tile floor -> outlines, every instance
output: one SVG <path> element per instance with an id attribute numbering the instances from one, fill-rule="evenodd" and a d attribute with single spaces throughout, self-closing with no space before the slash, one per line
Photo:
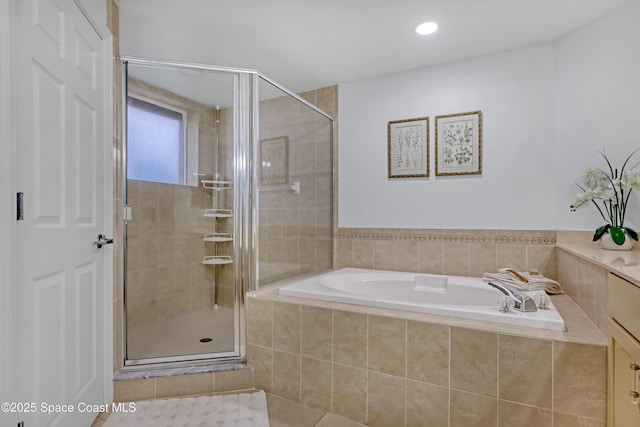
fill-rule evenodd
<path id="1" fill-rule="evenodd" d="M 267 403 L 270 423 L 270 427 L 355 427 L 364 426 L 364 424 L 358 423 L 343 417 L 317 409 L 307 407 L 299 403 L 287 400 L 273 395 L 267 394 Z M 102 427 L 109 415 L 103 413 L 98 416 L 90 427 Z"/>

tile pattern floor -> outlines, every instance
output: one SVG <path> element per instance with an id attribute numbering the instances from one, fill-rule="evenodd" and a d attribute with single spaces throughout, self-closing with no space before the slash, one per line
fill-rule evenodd
<path id="1" fill-rule="evenodd" d="M 165 319 L 161 319 L 146 325 L 130 329 L 127 335 L 127 358 L 133 360 L 138 359 L 224 352 L 234 352 L 233 308 L 221 307 L 217 309 L 206 308 Z M 203 338 L 211 338 L 210 342 L 199 342 Z"/>
<path id="2" fill-rule="evenodd" d="M 359 427 L 365 425 L 340 416 L 317 409 L 307 407 L 299 403 L 291 401 L 272 395 L 267 394 L 267 404 L 269 416 L 270 427 Z M 91 427 L 102 427 L 109 415 L 104 413 L 98 416 Z"/>

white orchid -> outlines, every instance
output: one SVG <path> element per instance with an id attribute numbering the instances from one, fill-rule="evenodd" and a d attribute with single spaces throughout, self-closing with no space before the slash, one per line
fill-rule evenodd
<path id="1" fill-rule="evenodd" d="M 628 162 L 639 149 L 637 149 L 628 156 L 619 172 L 613 168 L 604 152 L 599 153 L 605 160 L 609 169 L 609 174 L 599 169 L 587 169 L 582 178 L 583 185 L 576 184 L 583 192 L 576 195 L 574 202 L 570 206 L 572 212 L 589 202 L 593 203 L 607 224 L 597 229 L 592 240 L 599 240 L 605 232 L 609 231 L 613 240 L 618 244 L 624 243 L 625 234 L 638 241 L 638 234 L 633 230 L 624 226 L 624 221 L 629 197 L 633 189 L 640 187 L 640 171 L 634 170 L 640 163 L 638 163 L 627 169 Z"/>
<path id="2" fill-rule="evenodd" d="M 640 171 L 625 171 L 622 175 L 621 181 L 622 185 L 627 187 L 633 189 L 640 187 Z"/>

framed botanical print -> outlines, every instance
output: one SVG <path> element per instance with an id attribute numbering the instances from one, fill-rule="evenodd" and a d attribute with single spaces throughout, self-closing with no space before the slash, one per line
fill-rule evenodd
<path id="1" fill-rule="evenodd" d="M 473 175 L 482 173 L 482 111 L 455 114 L 436 116 L 435 121 L 435 135 L 436 141 L 435 145 L 436 159 L 436 176 L 459 175 Z"/>
<path id="2" fill-rule="evenodd" d="M 420 118 L 392 121 L 388 122 L 388 178 L 404 178 L 429 177 L 429 120 L 426 116 L 425 118 Z"/>

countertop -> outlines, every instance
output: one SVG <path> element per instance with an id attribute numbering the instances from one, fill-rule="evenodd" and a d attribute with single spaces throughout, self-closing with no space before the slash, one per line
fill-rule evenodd
<path id="1" fill-rule="evenodd" d="M 640 243 L 636 243 L 633 249 L 629 251 L 619 251 L 602 249 L 597 242 L 592 241 L 592 232 L 576 231 L 558 231 L 556 241 L 557 248 L 594 263 L 640 287 Z"/>

